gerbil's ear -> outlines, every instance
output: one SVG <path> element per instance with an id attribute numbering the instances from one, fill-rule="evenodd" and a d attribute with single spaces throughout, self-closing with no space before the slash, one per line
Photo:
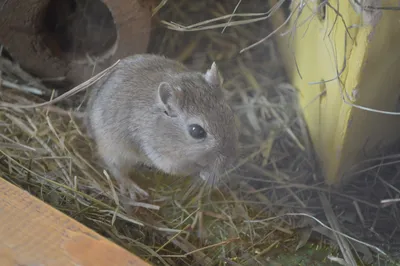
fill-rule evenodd
<path id="1" fill-rule="evenodd" d="M 206 80 L 210 85 L 218 87 L 222 85 L 223 81 L 222 77 L 220 76 L 218 68 L 215 62 L 213 62 L 210 69 L 209 68 L 205 74 L 205 78 Z"/>
<path id="2" fill-rule="evenodd" d="M 165 109 L 165 113 L 169 116 L 173 117 L 176 116 L 176 110 L 175 106 L 178 92 L 177 89 L 173 88 L 169 83 L 165 82 L 161 82 L 158 88 L 158 96 L 159 102 L 163 105 Z"/>

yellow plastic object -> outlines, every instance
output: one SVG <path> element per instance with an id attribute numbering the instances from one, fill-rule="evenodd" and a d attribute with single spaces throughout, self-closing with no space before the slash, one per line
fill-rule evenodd
<path id="1" fill-rule="evenodd" d="M 300 91 L 299 99 L 314 147 L 319 157 L 327 183 L 333 184 L 345 181 L 355 170 L 360 170 L 357 166 L 364 159 L 378 154 L 382 148 L 396 140 L 400 135 L 400 115 L 392 114 L 398 111 L 400 90 L 400 11 L 376 9 L 363 10 L 352 0 L 319 1 L 315 0 L 294 0 L 291 5 L 292 14 L 287 24 L 275 36 L 291 82 Z M 281 10 L 271 17 L 275 29 L 282 25 L 289 16 Z M 398 1 L 359 1 L 357 2 L 368 2 L 387 7 L 398 7 Z M 278 0 L 269 0 L 270 6 L 277 4 Z M 305 2 L 305 6 L 298 5 Z"/>

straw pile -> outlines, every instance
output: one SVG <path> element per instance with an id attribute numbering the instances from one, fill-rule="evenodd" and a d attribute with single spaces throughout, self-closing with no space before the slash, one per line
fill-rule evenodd
<path id="1" fill-rule="evenodd" d="M 232 182 L 210 193 L 205 193 L 188 178 L 184 180 L 149 171 L 138 172 L 134 178 L 150 195 L 150 202 L 145 203 L 133 213 L 127 213 L 120 204 L 118 189 L 113 179 L 104 173 L 96 158 L 93 145 L 86 137 L 78 119 L 62 110 L 67 105 L 29 109 L 6 107 L 0 108 L 0 176 L 10 181 L 152 263 L 159 265 L 267 265 L 279 257 L 299 249 L 312 239 L 318 245 L 327 240 L 340 248 L 330 250 L 330 260 L 340 263 L 362 261 L 373 262 L 378 254 L 383 259 L 383 250 L 399 257 L 400 243 L 393 242 L 399 235 L 397 223 L 399 215 L 395 205 L 385 208 L 376 200 L 392 196 L 399 192 L 394 181 L 399 172 L 395 166 L 367 169 L 362 177 L 340 191 L 334 191 L 324 186 L 315 162 L 305 126 L 296 102 L 296 90 L 287 83 L 274 43 L 269 39 L 253 49 L 239 55 L 240 50 L 268 35 L 271 31 L 266 19 L 232 27 L 193 32 L 166 31 L 164 25 L 171 21 L 186 25 L 234 13 L 251 13 L 269 9 L 262 0 L 238 5 L 232 1 L 164 1 L 157 15 L 161 21 L 153 33 L 150 52 L 159 53 L 180 60 L 192 68 L 204 71 L 215 59 L 223 75 L 228 97 L 242 124 L 241 141 L 243 152 L 241 162 L 232 176 Z M 3 86 L 0 92 L 0 101 L 18 104 L 30 104 L 44 102 L 41 98 L 32 95 L 35 91 L 26 92 L 27 79 L 22 79 L 19 72 L 6 67 L 7 58 L 1 57 Z M 76 106 L 81 104 L 82 94 L 67 103 Z M 373 185 L 366 177 L 375 176 Z M 398 156 L 391 156 L 389 160 L 395 161 Z M 394 229 L 388 233 L 388 224 Z"/>

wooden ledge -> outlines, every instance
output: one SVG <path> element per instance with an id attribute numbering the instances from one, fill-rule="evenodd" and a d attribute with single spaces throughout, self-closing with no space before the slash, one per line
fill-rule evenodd
<path id="1" fill-rule="evenodd" d="M 121 266 L 130 265 L 145 266 L 149 264 L 88 228 L 21 189 L 0 178 L 0 266 L 28 265 L 59 266 L 69 265 L 92 266 Z"/>

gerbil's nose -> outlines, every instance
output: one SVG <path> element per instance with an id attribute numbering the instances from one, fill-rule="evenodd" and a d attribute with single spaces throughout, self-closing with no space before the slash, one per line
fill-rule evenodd
<path id="1" fill-rule="evenodd" d="M 209 174 L 203 171 L 201 172 L 200 173 L 200 177 L 205 181 L 207 181 L 209 176 Z"/>
<path id="2" fill-rule="evenodd" d="M 208 185 L 212 186 L 216 185 L 217 181 L 217 175 L 214 173 L 213 173 L 206 171 L 202 171 L 200 172 L 200 176 Z"/>

